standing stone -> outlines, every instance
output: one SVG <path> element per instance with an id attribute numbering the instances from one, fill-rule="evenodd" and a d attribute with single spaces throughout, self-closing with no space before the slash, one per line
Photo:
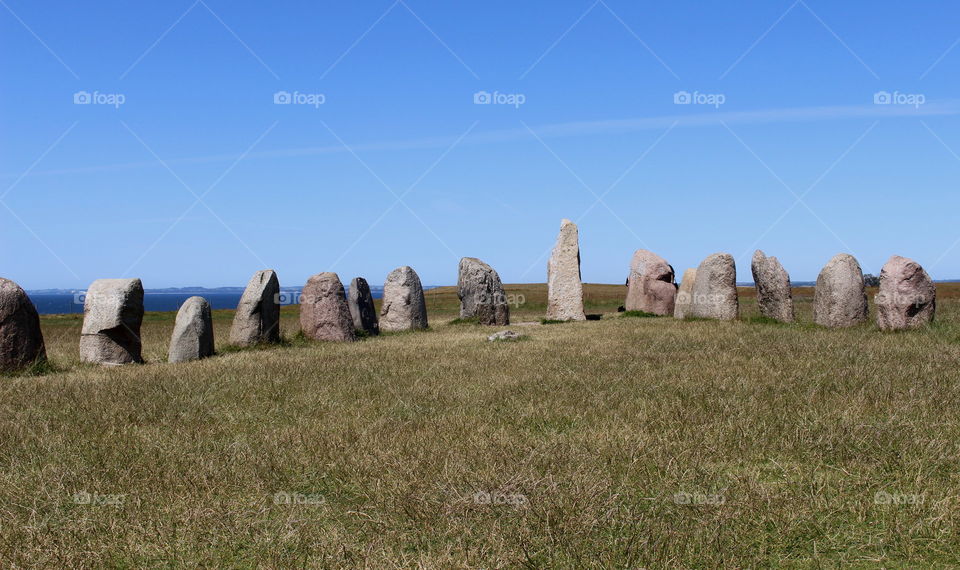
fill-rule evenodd
<path id="1" fill-rule="evenodd" d="M 377 316 L 373 298 L 367 281 L 361 277 L 356 277 L 351 281 L 347 297 L 348 305 L 353 323 L 354 329 L 364 331 L 369 334 L 374 335 L 379 334 L 379 328 Z"/>
<path id="2" fill-rule="evenodd" d="M 92 283 L 87 292 L 84 304 L 84 315 L 80 343 L 80 356 L 82 361 L 106 365 L 118 365 L 143 362 L 140 332 L 144 311 L 143 300 L 144 292 L 140 279 L 98 279 Z"/>
<path id="3" fill-rule="evenodd" d="M 280 327 L 279 282 L 274 270 L 262 270 L 255 273 L 249 282 L 238 305 L 230 333 L 230 343 L 239 346 L 248 346 L 260 343 L 275 343 L 280 341 Z"/>
<path id="4" fill-rule="evenodd" d="M 384 286 L 381 312 L 380 317 L 380 328 L 384 331 L 400 331 L 414 329 L 426 329 L 428 325 L 426 308 L 421 281 L 415 271 L 410 266 L 404 266 L 394 270 L 388 275 Z"/>
<path id="5" fill-rule="evenodd" d="M 316 340 L 341 341 L 355 341 L 354 325 L 346 299 L 343 286 L 337 274 L 332 272 L 324 272 L 310 277 L 303 289 L 300 298 L 300 321 L 302 330 L 307 337 Z"/>
<path id="6" fill-rule="evenodd" d="M 552 320 L 586 320 L 583 307 L 583 299 L 577 226 L 568 219 L 562 219 L 560 231 L 547 266 L 548 274 L 548 302 L 546 318 Z"/>
<path id="7" fill-rule="evenodd" d="M 753 256 L 751 267 L 757 294 L 757 303 L 762 316 L 782 322 L 789 323 L 794 321 L 794 312 L 790 280 L 789 276 L 776 257 L 768 257 L 760 250 L 756 250 Z"/>
<path id="8" fill-rule="evenodd" d="M 193 296 L 186 300 L 180 308 L 176 316 L 174 329 L 171 339 L 168 359 L 170 363 L 176 363 L 202 359 L 213 355 L 215 351 L 211 307 L 203 297 Z"/>
<path id="9" fill-rule="evenodd" d="M 465 257 L 460 260 L 458 271 L 458 296 L 461 302 L 460 311 L 460 318 L 477 318 L 481 325 L 509 325 L 509 308 L 500 277 L 495 270 L 481 260 L 474 258 Z"/>
<path id="10" fill-rule="evenodd" d="M 39 317 L 36 309 L 24 290 L 16 282 L 0 277 L 0 371 L 16 371 L 46 359 L 45 346 L 41 331 Z"/>
<path id="11" fill-rule="evenodd" d="M 817 279 L 814 296 L 813 317 L 815 323 L 830 328 L 848 327 L 868 321 L 868 307 L 863 276 L 859 263 L 853 256 L 846 254 L 838 254 L 831 259 L 821 271 Z"/>
<path id="12" fill-rule="evenodd" d="M 684 272 L 680 286 L 676 297 L 674 317 L 678 319 L 684 319 L 689 314 L 692 303 L 693 295 L 693 287 L 695 282 L 697 271 L 695 268 L 688 268 Z"/>
<path id="13" fill-rule="evenodd" d="M 723 320 L 733 320 L 737 318 L 739 309 L 736 285 L 736 271 L 734 258 L 730 254 L 724 253 L 717 253 L 709 256 L 698 266 L 694 283 L 691 306 L 687 314 L 693 317 Z"/>
<path id="14" fill-rule="evenodd" d="M 910 259 L 894 255 L 888 261 L 881 270 L 879 291 L 875 298 L 877 324 L 881 330 L 900 330 L 917 328 L 928 324 L 934 320 L 936 301 L 936 289 L 932 280 L 925 270 L 916 262 Z"/>
<path id="15" fill-rule="evenodd" d="M 630 265 L 630 274 L 627 281 L 628 288 L 625 304 L 626 311 L 641 311 L 658 315 L 673 315 L 675 310 L 675 299 L 677 292 L 677 287 L 674 282 L 675 275 L 674 270 L 665 260 L 656 254 L 644 249 L 640 249 L 635 252 Z"/>

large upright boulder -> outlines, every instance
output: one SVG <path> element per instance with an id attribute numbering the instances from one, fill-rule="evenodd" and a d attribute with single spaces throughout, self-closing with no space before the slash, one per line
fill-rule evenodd
<path id="1" fill-rule="evenodd" d="M 736 285 L 736 271 L 734 258 L 730 254 L 724 253 L 717 253 L 709 256 L 699 265 L 696 271 L 696 277 L 693 288 L 692 300 L 688 315 L 692 317 L 722 320 L 733 320 L 737 318 L 739 309 Z"/>
<path id="2" fill-rule="evenodd" d="M 762 250 L 756 250 L 753 255 L 751 267 L 756 289 L 758 306 L 762 316 L 782 322 L 789 323 L 794 321 L 794 311 L 791 286 L 789 275 L 776 257 L 767 257 Z"/>
<path id="3" fill-rule="evenodd" d="M 583 305 L 583 298 L 578 237 L 578 228 L 571 220 L 562 219 L 560 231 L 548 262 L 548 301 L 546 318 L 552 320 L 586 320 Z"/>
<path id="4" fill-rule="evenodd" d="M 168 362 L 175 363 L 196 360 L 212 356 L 215 352 L 211 306 L 207 300 L 199 296 L 192 296 L 183 303 L 177 313 L 168 353 Z"/>
<path id="5" fill-rule="evenodd" d="M 337 274 L 332 272 L 325 272 L 310 276 L 300 295 L 300 318 L 301 328 L 307 337 L 316 340 L 339 341 L 355 341 L 354 325 L 346 299 L 343 286 Z"/>
<path id="6" fill-rule="evenodd" d="M 40 326 L 39 316 L 35 307 L 23 289 L 13 281 L 0 277 L 0 372 L 16 371 L 46 359 L 45 346 Z"/>
<path id="7" fill-rule="evenodd" d="M 361 277 L 355 277 L 350 284 L 347 296 L 348 305 L 355 330 L 361 330 L 371 335 L 379 335 L 379 324 L 372 294 L 367 281 Z"/>
<path id="8" fill-rule="evenodd" d="M 831 328 L 848 327 L 868 321 L 868 304 L 861 267 L 855 258 L 848 254 L 838 254 L 831 259 L 821 271 L 817 278 L 814 295 L 813 319 L 816 324 Z"/>
<path id="9" fill-rule="evenodd" d="M 677 292 L 674 270 L 663 258 L 652 252 L 644 249 L 639 249 L 634 253 L 630 266 L 630 272 L 627 283 L 628 288 L 624 307 L 628 311 L 641 311 L 658 315 L 673 315 L 675 308 L 675 299 Z"/>
<path id="10" fill-rule="evenodd" d="M 504 290 L 499 276 L 496 271 L 487 264 L 476 258 L 465 257 L 460 260 L 458 271 L 458 296 L 460 300 L 460 318 L 477 318 L 481 325 L 509 325 L 509 308 Z"/>
<path id="11" fill-rule="evenodd" d="M 697 269 L 693 268 L 687 268 L 684 272 L 676 297 L 674 313 L 674 317 L 678 319 L 684 319 L 689 313 L 693 297 L 693 289 L 697 273 Z"/>
<path id="12" fill-rule="evenodd" d="M 256 272 L 249 281 L 237 307 L 230 334 L 230 343 L 239 346 L 248 346 L 260 343 L 275 343 L 280 341 L 280 308 L 279 299 L 280 285 L 274 270 L 262 270 Z"/>
<path id="13" fill-rule="evenodd" d="M 98 279 L 91 284 L 87 291 L 84 304 L 84 315 L 80 343 L 80 357 L 83 362 L 95 363 L 105 365 L 118 365 L 143 362 L 140 332 L 144 311 L 143 299 L 144 293 L 140 279 Z"/>
<path id="14" fill-rule="evenodd" d="M 881 269 L 879 291 L 875 298 L 877 326 L 883 330 L 902 330 L 916 328 L 929 324 L 934 319 L 936 303 L 936 287 L 927 272 L 917 262 L 894 254 Z"/>
<path id="15" fill-rule="evenodd" d="M 380 328 L 384 331 L 398 331 L 427 328 L 428 324 L 426 308 L 421 281 L 415 271 L 410 266 L 403 266 L 394 270 L 388 275 L 384 285 L 381 311 L 380 316 Z"/>

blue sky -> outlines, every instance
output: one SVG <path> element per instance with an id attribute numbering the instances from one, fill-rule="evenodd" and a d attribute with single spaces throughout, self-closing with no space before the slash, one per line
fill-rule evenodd
<path id="1" fill-rule="evenodd" d="M 28 288 L 81 287 L 100 277 L 141 276 L 146 287 L 243 285 L 256 269 L 275 267 L 283 285 L 301 285 L 312 273 L 333 270 L 346 282 L 358 275 L 379 284 L 394 266 L 412 265 L 426 284 L 455 284 L 458 257 L 479 256 L 497 269 L 505 282 L 544 282 L 547 256 L 563 217 L 579 222 L 584 281 L 622 283 L 634 250 L 645 246 L 668 259 L 680 273 L 714 251 L 734 254 L 740 280 L 749 280 L 752 249 L 778 256 L 795 280 L 813 280 L 824 263 L 839 251 L 855 254 L 866 272 L 876 273 L 892 253 L 915 258 L 937 279 L 960 278 L 957 182 L 960 178 L 959 7 L 949 1 L 897 3 L 770 0 L 749 2 L 502 1 L 229 2 L 225 0 L 169 0 L 162 2 L 59 2 L 3 0 L 0 4 L 0 241 L 0 273 Z"/>

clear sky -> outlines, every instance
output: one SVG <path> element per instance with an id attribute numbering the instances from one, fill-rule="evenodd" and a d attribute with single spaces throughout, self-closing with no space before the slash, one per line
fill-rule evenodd
<path id="1" fill-rule="evenodd" d="M 300 285 L 313 273 L 336 270 L 344 282 L 357 275 L 379 284 L 394 266 L 412 265 L 426 284 L 454 284 L 459 256 L 477 256 L 496 268 L 505 282 L 544 282 L 547 257 L 563 217 L 579 226 L 584 281 L 623 283 L 633 250 L 646 247 L 669 259 L 679 274 L 713 252 L 726 251 L 736 256 L 739 280 L 750 280 L 750 256 L 756 247 L 779 257 L 794 280 L 813 280 L 824 263 L 839 251 L 855 254 L 866 272 L 876 273 L 892 253 L 915 258 L 937 279 L 960 278 L 958 187 L 960 176 L 960 6 L 948 0 L 916 3 L 808 0 L 721 2 L 371 0 L 360 2 L 262 2 L 210 0 L 60 2 L 1 0 L 0 7 L 0 273 L 28 288 L 84 287 L 98 277 L 141 276 L 146 287 L 243 285 L 257 268 L 275 268 L 283 285 Z"/>

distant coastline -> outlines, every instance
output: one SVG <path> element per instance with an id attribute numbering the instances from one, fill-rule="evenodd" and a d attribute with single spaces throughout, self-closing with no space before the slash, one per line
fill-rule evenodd
<path id="1" fill-rule="evenodd" d="M 175 288 L 145 289 L 144 306 L 146 311 L 176 311 L 189 297 L 197 295 L 205 298 L 211 305 L 213 309 L 235 309 L 245 288 L 241 287 L 180 287 Z M 26 291 L 40 314 L 78 314 L 83 312 L 84 289 L 40 289 Z M 280 301 L 281 305 L 297 304 L 302 287 L 281 287 Z M 370 286 L 372 296 L 376 299 L 382 298 L 383 286 Z M 812 281 L 791 282 L 793 287 L 812 287 L 816 283 Z M 737 282 L 739 287 L 754 287 L 754 282 Z M 424 291 L 443 286 L 425 285 Z M 951 283 L 959 280 L 938 280 L 937 283 Z"/>

